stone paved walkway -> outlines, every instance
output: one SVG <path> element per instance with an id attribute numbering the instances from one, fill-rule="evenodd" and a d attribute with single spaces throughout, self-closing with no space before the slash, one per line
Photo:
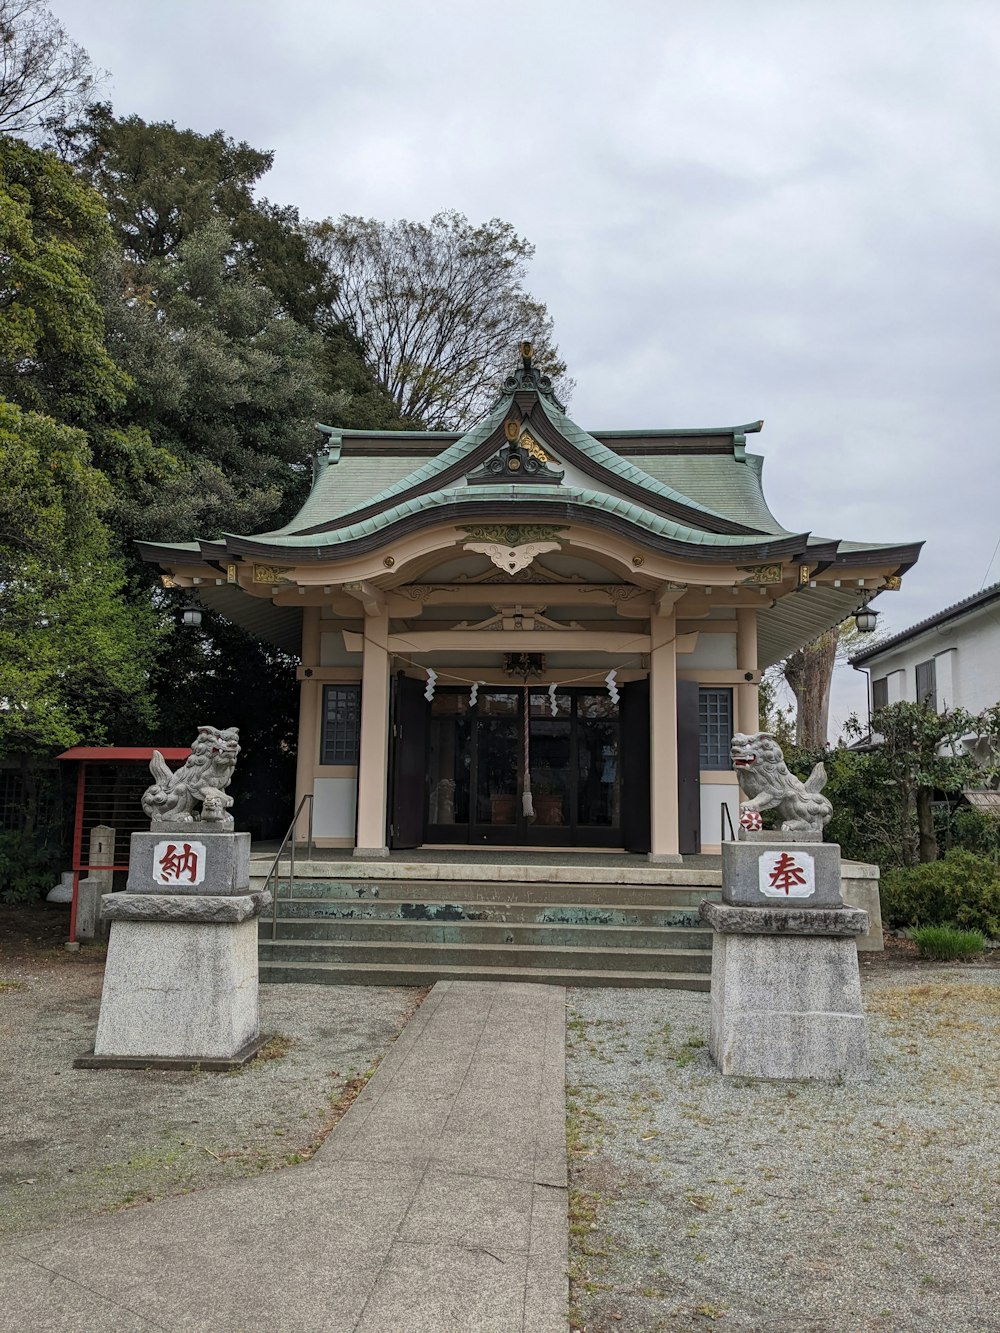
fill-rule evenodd
<path id="1" fill-rule="evenodd" d="M 20 1239 L 0 1254 L 0 1329 L 28 1333 L 136 1333 L 153 1329 L 351 1333 L 565 1333 L 567 1304 L 567 1215 L 564 1117 L 565 992 L 560 988 L 523 984 L 438 982 L 317 1157 L 304 1166 Z"/>

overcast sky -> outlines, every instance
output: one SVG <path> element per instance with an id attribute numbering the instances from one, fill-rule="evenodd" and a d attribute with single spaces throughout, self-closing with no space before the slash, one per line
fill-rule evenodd
<path id="1" fill-rule="evenodd" d="M 707 426 L 766 420 L 752 447 L 766 455 L 765 490 L 777 518 L 790 528 L 850 539 L 927 540 L 924 554 L 899 591 L 877 603 L 896 631 L 999 578 L 1000 404 L 997 351 L 1000 328 L 1000 5 L 959 0 L 682 0 L 541 0 L 486 4 L 452 0 L 53 0 L 52 10 L 110 76 L 104 91 L 117 110 L 208 132 L 218 128 L 277 154 L 263 192 L 313 218 L 347 213 L 421 219 L 451 207 L 478 221 L 502 216 L 538 247 L 528 287 L 555 317 L 558 343 L 578 384 L 570 413 L 584 427 Z M 847 668 L 834 686 L 834 725 L 863 703 L 862 678 Z"/>

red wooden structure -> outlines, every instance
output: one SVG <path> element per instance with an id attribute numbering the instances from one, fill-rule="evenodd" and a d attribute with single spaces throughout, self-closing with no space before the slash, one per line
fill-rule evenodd
<path id="1" fill-rule="evenodd" d="M 59 761 L 76 761 L 79 765 L 78 772 L 72 848 L 73 891 L 69 937 L 70 941 L 75 941 L 79 878 L 81 873 L 93 870 L 127 871 L 131 832 L 148 829 L 148 820 L 141 807 L 141 796 L 153 780 L 148 767 L 155 747 L 94 747 L 78 746 L 57 755 Z M 107 825 L 115 829 L 115 844 L 111 864 L 89 864 L 90 831 L 97 825 Z M 190 747 L 157 747 L 167 761 L 183 762 L 191 753 Z"/>

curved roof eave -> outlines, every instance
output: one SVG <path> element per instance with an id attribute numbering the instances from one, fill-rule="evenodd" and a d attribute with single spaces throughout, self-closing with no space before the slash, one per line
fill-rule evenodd
<path id="1" fill-rule="evenodd" d="M 473 494 L 445 490 L 422 497 L 420 502 L 407 501 L 380 515 L 331 534 L 311 534 L 311 540 L 277 540 L 227 535 L 225 539 L 227 554 L 294 561 L 339 562 L 384 546 L 386 542 L 429 527 L 449 524 L 521 521 L 592 525 L 625 536 L 645 548 L 702 563 L 764 562 L 777 559 L 801 559 L 807 551 L 808 534 L 751 536 L 721 535 L 687 528 L 616 497 L 589 490 L 570 491 L 559 487 L 533 487 L 530 494 L 513 486 L 478 486 Z M 512 519 L 510 505 L 517 490 L 517 517 Z"/>

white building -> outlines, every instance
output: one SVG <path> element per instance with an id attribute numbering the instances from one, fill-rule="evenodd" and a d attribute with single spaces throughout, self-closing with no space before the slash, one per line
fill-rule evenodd
<path id="1" fill-rule="evenodd" d="M 878 644 L 851 657 L 851 665 L 868 673 L 870 711 L 901 701 L 927 701 L 937 712 L 961 707 L 976 715 L 1000 700 L 1000 582 L 974 594 Z"/>

